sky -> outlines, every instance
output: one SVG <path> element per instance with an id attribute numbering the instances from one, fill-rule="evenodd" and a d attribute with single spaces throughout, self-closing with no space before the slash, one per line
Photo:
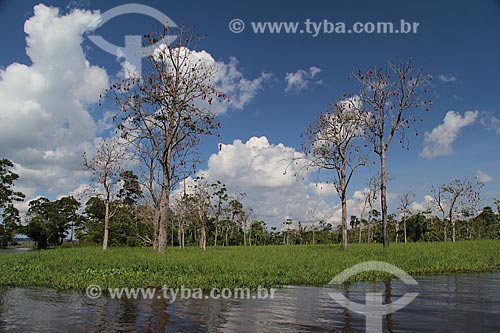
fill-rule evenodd
<path id="1" fill-rule="evenodd" d="M 427 94 L 433 102 L 432 108 L 408 135 L 409 150 L 400 147 L 397 139 L 388 150 L 389 206 L 391 211 L 397 210 L 399 193 L 409 189 L 416 194 L 413 208 L 426 209 L 431 187 L 459 178 L 476 176 L 486 184 L 481 193 L 481 206 L 490 205 L 493 198 L 500 197 L 499 147 L 500 131 L 499 89 L 500 65 L 500 1 L 484 1 L 477 3 L 462 1 L 327 1 L 291 2 L 283 6 L 282 1 L 136 1 L 167 15 L 172 22 L 192 27 L 201 38 L 194 50 L 219 68 L 215 84 L 228 93 L 230 102 L 213 108 L 221 121 L 220 139 L 206 138 L 199 149 L 204 162 L 197 169 L 208 178 L 226 183 L 231 192 L 246 192 L 244 203 L 253 209 L 254 217 L 279 227 L 286 218 L 306 222 L 320 218 L 336 224 L 341 220 L 339 200 L 329 180 L 306 175 L 296 178 L 291 171 L 283 174 L 289 160 L 300 155 L 302 139 L 300 135 L 319 114 L 341 99 L 344 92 L 355 94 L 358 88 L 348 76 L 354 71 L 412 58 L 414 63 L 433 78 Z M 29 200 L 43 195 L 53 199 L 70 194 L 79 195 L 90 180 L 82 165 L 82 152 L 90 152 L 101 139 L 110 136 L 114 128 L 109 120 L 114 106 L 110 104 L 98 105 L 100 93 L 111 83 L 120 79 L 127 67 L 127 59 L 105 52 L 87 37 L 97 34 L 114 45 L 125 46 L 125 36 L 141 35 L 158 29 L 160 23 L 148 15 L 128 14 L 113 18 L 100 26 L 96 24 L 103 13 L 127 2 L 118 1 L 0 1 L 0 28 L 2 44 L 0 55 L 0 157 L 12 160 L 20 177 L 16 187 L 27 194 L 27 200 L 18 207 L 24 211 Z M 401 20 L 418 23 L 417 32 L 408 34 L 346 33 L 306 33 L 306 20 L 317 24 L 327 21 L 336 24 L 343 22 L 349 29 L 356 22 L 390 22 L 399 27 Z M 356 172 L 349 188 L 348 199 L 349 214 L 359 213 L 359 200 L 370 176 L 378 172 L 378 164 L 374 163 Z M 298 33 L 256 33 L 253 29 L 256 22 L 300 22 Z M 245 29 L 238 33 L 230 31 L 241 27 L 235 18 L 245 23 Z"/>

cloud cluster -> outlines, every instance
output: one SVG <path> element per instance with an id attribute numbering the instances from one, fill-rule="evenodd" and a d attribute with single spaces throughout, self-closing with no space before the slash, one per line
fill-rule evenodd
<path id="1" fill-rule="evenodd" d="M 285 77 L 286 85 L 285 92 L 298 92 L 304 90 L 308 88 L 310 83 L 322 70 L 318 67 L 312 66 L 307 70 L 299 69 L 295 72 L 287 73 Z M 318 81 L 319 84 L 321 81 Z"/>
<path id="2" fill-rule="evenodd" d="M 316 224 L 321 220 L 336 226 L 341 223 L 341 206 L 334 185 L 323 181 L 314 181 L 306 175 L 296 178 L 295 173 L 301 174 L 302 162 L 290 163 L 292 159 L 300 158 L 302 154 L 293 148 L 280 144 L 271 144 L 265 136 L 250 138 L 246 143 L 236 139 L 230 144 L 223 144 L 221 150 L 210 157 L 207 169 L 198 173 L 209 181 L 220 181 L 226 184 L 230 193 L 235 193 L 243 191 L 248 195 L 242 200 L 246 206 L 253 208 L 254 218 L 263 220 L 273 226 L 281 227 L 284 220 L 290 217 L 294 222 L 300 221 L 307 225 Z M 352 197 L 347 200 L 348 216 L 360 214 L 364 206 L 363 194 L 368 189 L 354 190 Z M 394 200 L 395 194 L 388 193 L 389 200 Z M 378 201 L 374 208 L 379 209 Z M 193 179 L 187 181 L 188 186 Z"/>
<path id="3" fill-rule="evenodd" d="M 186 59 L 189 64 L 186 68 L 184 75 L 189 76 L 192 68 L 202 68 L 214 73 L 210 83 L 223 93 L 227 95 L 228 99 L 220 103 L 213 103 L 209 106 L 213 113 L 220 114 L 226 112 L 229 108 L 241 110 L 250 102 L 263 87 L 264 84 L 272 79 L 272 74 L 263 72 L 257 78 L 249 79 L 244 76 L 240 69 L 238 60 L 234 57 L 230 57 L 229 62 L 216 61 L 210 53 L 204 50 L 197 51 L 182 47 L 173 50 L 178 53 L 181 59 Z M 162 44 L 154 51 L 153 56 L 156 58 L 170 59 L 168 55 L 167 46 Z M 126 68 L 122 64 L 122 72 L 126 72 Z"/>
<path id="4" fill-rule="evenodd" d="M 60 15 L 59 10 L 41 4 L 34 7 L 34 15 L 25 22 L 24 30 L 27 35 L 26 42 L 26 51 L 32 64 L 28 65 L 13 63 L 0 72 L 0 151 L 0 155 L 16 162 L 16 170 L 21 176 L 19 183 L 21 189 L 29 195 L 33 195 L 41 190 L 51 194 L 65 193 L 79 186 L 83 173 L 81 163 L 82 153 L 91 146 L 97 130 L 96 124 L 86 109 L 88 105 L 96 102 L 102 90 L 108 86 L 108 77 L 105 70 L 89 63 L 84 55 L 81 45 L 84 33 L 93 29 L 92 25 L 96 20 L 98 13 L 84 10 L 75 10 L 66 15 Z"/>
<path id="5" fill-rule="evenodd" d="M 91 64 L 86 57 L 82 45 L 84 35 L 95 29 L 100 15 L 98 11 L 75 9 L 68 13 L 61 13 L 58 9 L 41 4 L 34 7 L 34 15 L 25 22 L 24 29 L 26 36 L 26 52 L 31 61 L 31 65 L 12 63 L 0 72 L 0 156 L 11 159 L 16 165 L 16 171 L 20 176 L 17 188 L 27 194 L 27 201 L 39 195 L 55 197 L 72 193 L 88 183 L 88 175 L 82 168 L 82 153 L 91 151 L 102 135 L 114 127 L 111 110 L 105 110 L 100 114 L 91 114 L 88 108 L 98 102 L 99 96 L 109 85 L 109 76 L 105 69 Z M 193 55 L 214 66 L 217 70 L 214 84 L 229 95 L 230 101 L 217 106 L 216 112 L 223 113 L 229 108 L 243 109 L 272 75 L 265 73 L 254 79 L 246 79 L 238 67 L 238 61 L 231 57 L 228 63 L 217 61 L 206 51 L 192 51 Z M 122 70 L 116 76 L 126 77 L 137 72 L 128 62 L 121 62 Z M 116 61 L 121 61 L 122 55 L 118 54 Z"/>
<path id="6" fill-rule="evenodd" d="M 424 139 L 424 146 L 420 156 L 424 158 L 432 159 L 439 156 L 445 156 L 453 154 L 453 144 L 463 128 L 472 124 L 478 119 L 478 111 L 466 111 L 464 115 L 463 115 L 454 111 L 450 111 L 446 113 L 443 123 L 434 128 L 431 132 L 426 132 Z"/>

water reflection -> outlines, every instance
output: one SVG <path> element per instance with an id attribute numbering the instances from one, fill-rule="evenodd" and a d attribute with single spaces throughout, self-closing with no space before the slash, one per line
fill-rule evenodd
<path id="1" fill-rule="evenodd" d="M 35 288 L 0 288 L 0 331 L 70 332 L 134 332 L 355 332 L 363 332 L 365 327 L 365 318 L 338 306 L 328 295 L 331 289 L 308 287 L 289 287 L 276 292 L 274 300 L 216 300 L 212 299 L 194 300 L 181 300 L 171 303 L 164 299 L 142 300 L 114 300 L 107 298 L 92 300 L 77 292 L 57 292 L 51 289 Z M 390 303 L 409 291 L 421 293 L 416 300 L 405 308 L 384 318 L 384 331 L 389 332 L 500 332 L 500 272 L 484 274 L 464 274 L 424 277 L 417 279 L 420 285 L 409 288 L 400 281 L 396 280 L 385 283 L 354 283 L 344 287 L 343 293 L 351 300 L 362 303 L 366 292 L 383 292 L 385 302 Z"/>

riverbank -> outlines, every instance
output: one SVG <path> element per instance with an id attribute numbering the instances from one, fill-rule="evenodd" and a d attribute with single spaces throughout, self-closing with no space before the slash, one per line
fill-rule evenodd
<path id="1" fill-rule="evenodd" d="M 106 288 L 129 287 L 177 287 L 181 286 L 207 289 L 267 286 L 304 285 L 324 285 L 343 270 L 358 263 L 370 260 L 384 261 L 398 266 L 413 276 L 461 272 L 480 272 L 500 269 L 500 241 L 488 241 L 484 240 L 452 243 L 422 243 L 392 244 L 385 251 L 380 244 L 351 244 L 347 251 L 341 251 L 338 245 L 305 245 L 283 246 L 231 247 L 209 248 L 205 251 L 195 248 L 188 248 L 184 251 L 174 248 L 169 249 L 167 255 L 157 255 L 151 248 L 111 248 L 104 252 L 99 247 L 84 247 L 62 248 L 0 256 L 0 285 L 21 287 L 40 286 L 61 289 L 83 289 L 93 284 Z M 387 276 L 380 272 L 367 272 L 357 276 L 356 280 L 376 280 Z"/>

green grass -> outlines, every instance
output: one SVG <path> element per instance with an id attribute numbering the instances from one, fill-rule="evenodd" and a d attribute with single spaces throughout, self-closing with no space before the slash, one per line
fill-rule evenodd
<path id="1" fill-rule="evenodd" d="M 193 288 L 227 288 L 243 287 L 299 285 L 324 285 L 340 272 L 355 264 L 370 260 L 384 261 L 398 266 L 413 276 L 455 272 L 476 272 L 500 269 L 500 241 L 467 241 L 465 242 L 392 244 L 386 251 L 378 244 L 351 244 L 346 252 L 341 251 L 338 245 L 269 246 L 247 247 L 225 247 L 209 248 L 205 251 L 195 248 L 188 248 L 183 252 L 176 248 L 169 249 L 167 255 L 158 255 L 148 248 L 112 248 L 105 252 L 97 247 L 74 247 L 24 253 L 0 255 L 0 285 L 25 287 L 30 286 L 42 286 L 60 289 L 84 289 L 93 283 L 105 287 L 178 287 L 182 285 Z M 355 280 L 375 280 L 388 276 L 378 272 L 368 272 L 356 276 Z"/>

